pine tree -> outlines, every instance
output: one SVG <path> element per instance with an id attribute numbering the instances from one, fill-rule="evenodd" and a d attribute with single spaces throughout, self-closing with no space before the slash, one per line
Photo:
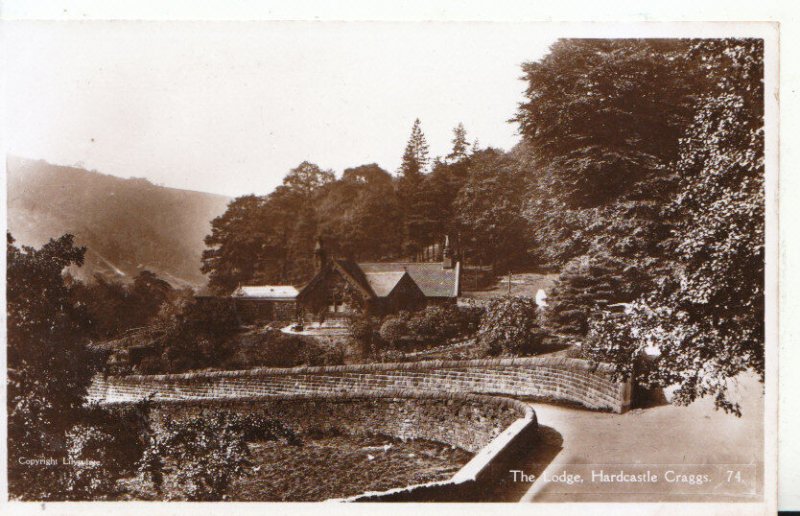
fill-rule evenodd
<path id="1" fill-rule="evenodd" d="M 478 138 L 476 138 L 473 142 L 471 148 L 472 155 L 473 154 L 477 153 L 481 150 L 480 147 L 480 143 Z"/>
<path id="2" fill-rule="evenodd" d="M 453 129 L 454 137 L 451 141 L 453 145 L 451 153 L 447 155 L 447 160 L 452 163 L 457 162 L 467 157 L 467 153 L 469 146 L 466 137 L 466 131 L 462 123 L 459 123 L 457 127 Z"/>
<path id="3" fill-rule="evenodd" d="M 567 264 L 559 276 L 559 280 L 548 299 L 548 308 L 546 314 L 546 325 L 554 333 L 579 337 L 585 336 L 589 327 L 589 321 L 601 312 L 609 310 L 609 305 L 632 302 L 642 292 L 639 286 L 645 280 L 635 267 L 627 267 L 625 261 L 609 256 L 600 255 L 579 257 Z"/>
<path id="4" fill-rule="evenodd" d="M 421 121 L 417 118 L 413 124 L 412 131 L 403 156 L 400 171 L 401 178 L 408 179 L 416 179 L 426 172 L 429 163 L 428 146 L 426 139 L 421 129 Z"/>

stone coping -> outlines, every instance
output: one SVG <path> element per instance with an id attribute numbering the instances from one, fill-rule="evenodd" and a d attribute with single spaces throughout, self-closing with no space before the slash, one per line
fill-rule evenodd
<path id="1" fill-rule="evenodd" d="M 613 368 L 610 364 L 594 363 L 584 359 L 560 357 L 515 357 L 511 358 L 459 360 L 431 360 L 411 362 L 372 363 L 329 366 L 301 366 L 290 368 L 275 368 L 263 367 L 241 370 L 191 371 L 193 372 L 150 375 L 128 375 L 119 377 L 130 381 L 145 380 L 193 379 L 208 378 L 230 378 L 256 376 L 267 374 L 275 376 L 299 374 L 338 373 L 361 373 L 394 370 L 403 370 L 410 371 L 436 369 L 515 367 L 550 367 L 604 374 L 612 374 Z"/>

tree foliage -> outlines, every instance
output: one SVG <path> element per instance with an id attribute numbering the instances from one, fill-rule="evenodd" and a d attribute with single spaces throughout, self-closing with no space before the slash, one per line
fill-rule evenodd
<path id="1" fill-rule="evenodd" d="M 227 293 L 243 282 L 254 281 L 265 283 L 284 283 L 301 280 L 311 267 L 311 254 L 316 226 L 314 202 L 320 194 L 334 179 L 334 174 L 308 162 L 303 162 L 288 173 L 281 186 L 267 196 L 248 195 L 240 197 L 231 202 L 226 213 L 212 221 L 212 230 L 205 240 L 207 248 L 203 253 L 203 272 L 209 273 L 209 284 L 212 289 Z"/>
<path id="2" fill-rule="evenodd" d="M 413 260 L 422 248 L 441 242 L 447 234 L 455 244 L 459 232 L 467 235 L 464 245 L 475 250 L 474 257 L 489 262 L 502 255 L 503 263 L 525 259 L 525 219 L 522 215 L 524 179 L 502 151 L 491 149 L 452 162 L 436 161 L 431 172 L 408 179 L 392 176 L 374 163 L 345 169 L 340 180 L 334 180 L 318 167 L 305 164 L 292 170 L 283 184 L 267 196 L 242 196 L 231 202 L 226 213 L 214 220 L 203 256 L 203 271 L 209 274 L 209 285 L 215 292 L 227 294 L 241 284 L 303 283 L 313 275 L 313 246 L 317 236 L 323 236 L 329 255 L 367 261 L 398 259 Z M 322 177 L 308 181 L 309 171 L 314 171 Z M 473 210 L 481 219 L 474 221 L 469 219 Z M 472 194 L 469 198 L 462 192 L 468 188 Z M 490 252 L 485 245 L 495 246 L 496 250 Z"/>
<path id="3" fill-rule="evenodd" d="M 642 272 L 633 267 L 627 267 L 624 261 L 608 255 L 593 255 L 575 258 L 566 265 L 559 276 L 558 287 L 547 299 L 548 306 L 545 312 L 545 318 L 547 329 L 559 335 L 581 338 L 587 334 L 590 319 L 598 312 L 613 310 L 613 305 L 629 303 L 643 293 Z"/>
<path id="4" fill-rule="evenodd" d="M 92 376 L 100 366 L 100 357 L 87 349 L 88 321 L 86 311 L 72 302 L 70 288 L 62 274 L 69 265 L 82 265 L 86 249 L 74 246 L 74 237 L 68 234 L 48 242 L 38 249 L 26 246 L 16 247 L 10 233 L 7 237 L 7 315 L 8 327 L 7 350 L 8 371 L 7 396 L 8 424 L 9 490 L 12 496 L 27 499 L 62 499 L 70 496 L 70 484 L 80 480 L 73 470 L 54 467 L 28 466 L 18 460 L 40 457 L 63 457 L 68 451 L 67 432 L 75 425 L 81 423 L 84 414 L 81 408 Z"/>
<path id="5" fill-rule="evenodd" d="M 452 150 L 447 156 L 447 162 L 458 162 L 468 157 L 469 145 L 467 139 L 467 133 L 462 123 L 459 123 L 453 130 L 454 137 L 451 141 L 452 145 Z"/>
<path id="6" fill-rule="evenodd" d="M 7 239 L 7 304 L 8 338 L 7 342 L 8 382 L 9 453 L 11 457 L 32 455 L 47 448 L 47 435 L 60 433 L 72 423 L 70 416 L 81 405 L 97 363 L 95 357 L 87 350 L 85 335 L 85 315 L 70 302 L 70 294 L 61 272 L 71 264 L 82 265 L 85 249 L 75 247 L 72 235 L 65 235 L 56 240 L 51 240 L 39 249 L 28 247 L 17 248 L 10 234 Z"/>
<path id="7" fill-rule="evenodd" d="M 422 131 L 420 121 L 417 117 L 414 122 L 409 140 L 407 144 L 403 155 L 399 173 L 402 179 L 409 181 L 416 181 L 427 172 L 427 168 L 429 164 L 429 150 L 427 141 Z"/>
<path id="8" fill-rule="evenodd" d="M 142 270 L 134 279 L 132 283 L 127 284 L 117 281 L 110 281 L 99 275 L 95 276 L 94 281 L 89 283 L 70 281 L 70 297 L 72 302 L 87 314 L 87 331 L 92 338 L 107 340 L 118 336 L 128 330 L 145 327 L 153 322 L 163 305 L 172 301 L 178 293 L 171 285 L 150 271 Z"/>
<path id="9" fill-rule="evenodd" d="M 594 346 L 591 350 L 595 355 L 615 363 L 620 374 L 634 376 L 640 383 L 660 385 L 678 383 L 675 401 L 685 404 L 705 395 L 713 396 L 717 406 L 739 414 L 740 408 L 729 396 L 729 381 L 741 372 L 752 370 L 764 378 L 764 139 L 763 116 L 763 43 L 758 40 L 723 40 L 697 43 L 690 53 L 716 81 L 711 91 L 699 98 L 695 118 L 680 143 L 680 156 L 675 165 L 679 180 L 678 193 L 664 209 L 664 217 L 673 221 L 672 237 L 663 244 L 671 258 L 669 270 L 659 280 L 656 287 L 632 304 L 629 316 L 612 325 L 602 318 L 593 328 Z M 652 366 L 640 372 L 630 369 L 631 360 L 649 344 L 659 351 Z M 618 348 L 610 342 L 626 343 Z"/>
<path id="10" fill-rule="evenodd" d="M 453 203 L 453 210 L 463 249 L 473 262 L 496 265 L 506 268 L 526 259 L 528 227 L 526 219 L 522 215 L 522 208 L 524 201 L 524 178 L 516 169 L 513 161 L 507 155 L 493 149 L 488 149 L 470 157 L 469 175 Z"/>
<path id="11" fill-rule="evenodd" d="M 669 180 L 667 165 L 677 157 L 678 141 L 691 115 L 692 93 L 696 75 L 676 57 L 690 46 L 686 40 L 636 40 L 570 39 L 557 41 L 541 61 L 523 64 L 523 69 L 527 83 L 526 98 L 515 119 L 527 141 L 531 143 L 543 166 L 543 177 L 551 192 L 570 208 L 600 206 L 619 199 L 634 199 L 652 196 L 651 181 Z"/>

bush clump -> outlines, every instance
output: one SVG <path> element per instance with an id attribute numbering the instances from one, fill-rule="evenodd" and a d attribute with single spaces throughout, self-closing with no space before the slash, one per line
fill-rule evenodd
<path id="1" fill-rule="evenodd" d="M 322 345 L 312 337 L 297 335 L 287 334 L 277 330 L 268 330 L 262 333 L 243 336 L 237 339 L 235 350 L 222 366 L 227 369 L 245 369 L 253 367 L 294 367 L 304 365 L 320 366 L 325 365 L 339 365 L 343 363 L 343 352 L 339 349 Z"/>
<path id="2" fill-rule="evenodd" d="M 540 326 L 538 308 L 533 298 L 522 296 L 507 296 L 501 298 L 493 299 L 489 304 L 482 318 L 478 335 L 481 340 L 489 346 L 489 354 L 497 356 L 501 354 L 521 356 L 535 354 L 539 352 L 543 346 L 548 335 Z"/>
<path id="3" fill-rule="evenodd" d="M 449 305 L 431 305 L 422 310 L 415 312 L 402 311 L 394 315 L 386 317 L 380 327 L 379 335 L 383 342 L 390 348 L 404 351 L 425 349 L 437 346 L 449 340 L 468 336 L 474 334 L 478 329 L 483 311 L 480 307 L 474 306 L 461 307 Z"/>
<path id="4" fill-rule="evenodd" d="M 192 417 L 165 421 L 164 431 L 152 437 L 138 465 L 138 469 L 150 483 L 156 492 L 161 492 L 168 478 L 175 488 L 167 493 L 169 499 L 184 499 L 192 501 L 217 501 L 226 499 L 231 485 L 238 479 L 252 472 L 251 454 L 247 443 L 252 440 L 265 441 L 279 441 L 291 446 L 302 445 L 301 441 L 294 431 L 279 420 L 257 415 L 244 415 L 222 411 L 201 417 Z"/>

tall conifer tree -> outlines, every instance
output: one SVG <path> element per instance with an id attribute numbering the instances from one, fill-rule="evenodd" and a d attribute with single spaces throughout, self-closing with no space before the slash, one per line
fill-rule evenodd
<path id="1" fill-rule="evenodd" d="M 426 139 L 421 129 L 421 123 L 418 117 L 413 124 L 411 134 L 404 153 L 400 169 L 400 174 L 402 179 L 417 179 L 426 172 L 429 162 L 429 151 Z"/>
<path id="2" fill-rule="evenodd" d="M 457 162 L 467 157 L 469 146 L 466 137 L 466 131 L 462 123 L 459 123 L 453 130 L 454 137 L 451 141 L 453 145 L 452 150 L 447 156 L 447 160 L 452 163 Z"/>

